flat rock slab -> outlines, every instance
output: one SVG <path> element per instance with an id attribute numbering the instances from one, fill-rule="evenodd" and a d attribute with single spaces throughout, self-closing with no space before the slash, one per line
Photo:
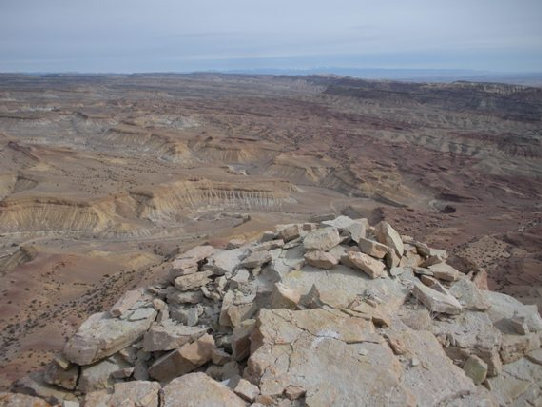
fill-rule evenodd
<path id="1" fill-rule="evenodd" d="M 84 407 L 101 407 L 105 406 L 112 407 L 124 407 L 128 406 L 139 407 L 158 407 L 159 403 L 158 397 L 158 393 L 161 387 L 159 383 L 146 381 L 130 381 L 132 382 L 117 383 L 114 387 L 114 391 L 112 394 L 106 391 L 98 391 L 89 393 L 85 396 L 84 403 Z"/>
<path id="2" fill-rule="evenodd" d="M 144 334 L 143 347 L 146 352 L 154 351 L 175 349 L 195 340 L 203 335 L 207 332 L 207 328 L 195 327 L 191 327 L 178 324 L 171 320 L 167 320 L 161 324 L 154 325 Z"/>
<path id="3" fill-rule="evenodd" d="M 191 373 L 175 379 L 170 383 L 162 388 L 160 392 L 161 404 L 162 407 L 177 407 L 181 405 L 185 407 L 246 407 L 246 403 L 229 388 L 217 382 L 204 373 Z"/>
<path id="4" fill-rule="evenodd" d="M 463 308 L 456 298 L 449 294 L 438 291 L 430 288 L 421 283 L 414 284 L 412 294 L 419 300 L 432 312 L 442 313 L 454 315 L 455 314 L 460 314 L 463 310 Z"/>
<path id="5" fill-rule="evenodd" d="M 113 354 L 119 350 L 133 343 L 141 337 L 155 319 L 157 311 L 149 307 L 146 311 L 146 317 L 135 321 L 123 320 L 111 317 L 108 313 L 104 312 L 94 314 L 86 320 L 64 346 L 63 353 L 66 359 L 81 366 L 88 365 Z"/>
<path id="6" fill-rule="evenodd" d="M 338 230 L 334 228 L 328 228 L 326 229 L 318 230 L 308 233 L 305 237 L 303 243 L 306 250 L 320 250 L 327 251 L 338 245 L 341 241 L 341 239 Z"/>

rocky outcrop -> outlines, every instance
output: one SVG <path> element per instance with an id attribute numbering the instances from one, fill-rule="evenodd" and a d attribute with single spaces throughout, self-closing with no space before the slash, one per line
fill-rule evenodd
<path id="1" fill-rule="evenodd" d="M 479 289 L 469 276 L 446 264 L 446 254 L 401 235 L 385 222 L 369 228 L 367 221 L 343 216 L 316 224 L 283 225 L 254 243 L 239 242 L 222 251 L 202 245 L 180 255 L 173 262 L 168 284 L 127 292 L 110 310 L 91 316 L 68 341 L 61 356 L 42 372 L 42 381 L 24 382 L 17 388 L 54 403 L 76 395 L 86 406 L 112 405 L 161 406 L 215 406 L 326 406 L 395 405 L 408 406 L 465 405 L 536 405 L 542 395 L 542 320 L 535 307 L 524 305 L 509 296 Z M 15 399 L 20 395 L 1 396 Z"/>

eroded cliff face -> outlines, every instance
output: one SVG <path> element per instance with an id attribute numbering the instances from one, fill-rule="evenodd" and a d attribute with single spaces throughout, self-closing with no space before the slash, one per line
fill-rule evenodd
<path id="1" fill-rule="evenodd" d="M 3 75 L 0 79 L 0 281 L 0 330 L 17 339 L 4 340 L 0 387 L 47 361 L 92 310 L 110 307 L 116 293 L 149 283 L 155 274 L 164 274 L 167 261 L 183 249 L 207 242 L 222 246 L 233 236 L 248 238 L 275 224 L 307 221 L 312 214 L 331 213 L 388 221 L 418 239 L 449 250 L 451 264 L 466 270 L 486 270 L 489 286 L 541 306 L 540 248 L 535 237 L 540 227 L 541 170 L 540 89 L 494 84 L 416 84 L 319 77 L 250 77 L 221 75 L 109 77 L 29 77 Z M 61 315 L 68 322 L 56 324 L 54 315 Z"/>
<path id="2" fill-rule="evenodd" d="M 223 250 L 207 245 L 197 246 L 176 256 L 169 265 L 165 282 L 125 292 L 109 309 L 92 314 L 66 342 L 62 350 L 48 366 L 17 381 L 12 387 L 13 393 L 0 393 L 5 406 L 26 402 L 38 405 L 73 403 L 88 406 L 178 406 L 222 405 L 227 406 L 358 406 L 362 405 L 409 406 L 536 405 L 542 396 L 542 319 L 536 307 L 523 304 L 512 297 L 488 290 L 484 272 L 466 273 L 447 264 L 448 251 L 436 249 L 400 233 L 384 220 L 371 227 L 367 218 L 319 215 L 319 222 L 279 225 L 255 241 L 231 240 Z"/>

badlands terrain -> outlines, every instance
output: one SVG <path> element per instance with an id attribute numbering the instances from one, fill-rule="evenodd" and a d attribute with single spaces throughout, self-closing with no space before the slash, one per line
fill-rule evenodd
<path id="1" fill-rule="evenodd" d="M 385 219 L 404 235 L 448 251 L 447 263 L 466 273 L 486 274 L 489 288 L 509 294 L 526 304 L 542 305 L 542 89 L 512 85 L 459 82 L 448 84 L 418 84 L 331 77 L 261 77 L 202 75 L 64 76 L 0 75 L 0 386 L 5 388 L 31 370 L 48 363 L 90 314 L 109 309 L 126 290 L 167 281 L 174 258 L 185 250 L 204 243 L 223 249 L 231 238 L 253 239 L 277 225 L 318 220 L 313 215 L 332 214 L 368 219 L 372 226 Z"/>

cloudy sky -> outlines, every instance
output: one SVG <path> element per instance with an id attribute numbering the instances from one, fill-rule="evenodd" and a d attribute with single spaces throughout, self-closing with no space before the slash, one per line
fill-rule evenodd
<path id="1" fill-rule="evenodd" d="M 0 0 L 0 72 L 186 72 L 198 70 L 224 70 L 266 68 L 302 69 L 331 66 L 339 67 L 406 69 L 461 69 L 500 72 L 542 72 L 542 0 L 211 0 Z"/>

